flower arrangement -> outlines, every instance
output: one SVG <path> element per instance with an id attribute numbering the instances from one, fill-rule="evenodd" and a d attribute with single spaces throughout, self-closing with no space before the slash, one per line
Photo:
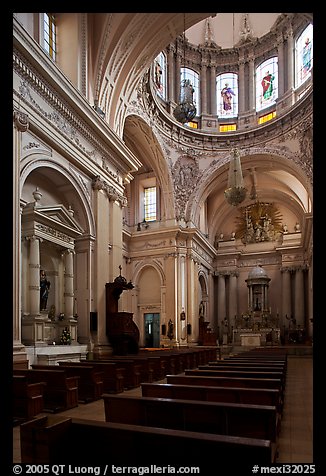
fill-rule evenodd
<path id="1" fill-rule="evenodd" d="M 66 328 L 62 331 L 61 339 L 60 340 L 61 344 L 66 345 L 70 345 L 71 343 L 71 335 L 69 329 L 68 331 L 68 327 L 64 327 Z"/>

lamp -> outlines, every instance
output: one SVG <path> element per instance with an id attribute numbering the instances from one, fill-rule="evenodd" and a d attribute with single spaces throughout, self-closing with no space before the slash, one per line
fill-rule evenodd
<path id="1" fill-rule="evenodd" d="M 233 206 L 237 206 L 239 204 L 245 199 L 247 190 L 244 186 L 242 171 L 241 167 L 240 154 L 238 149 L 234 148 L 231 152 L 232 156 L 230 162 L 229 172 L 228 177 L 228 187 L 224 193 L 226 199 L 229 204 Z"/>
<path id="2" fill-rule="evenodd" d="M 175 118 L 180 122 L 184 124 L 192 120 L 196 115 L 196 108 L 193 102 L 193 97 L 194 89 L 189 79 L 186 79 L 185 67 L 184 65 L 184 77 L 181 81 L 180 88 L 180 101 L 177 107 L 175 108 L 173 113 Z M 183 42 L 183 46 L 184 50 L 183 54 L 184 64 L 185 65 L 186 47 L 185 24 L 185 13 L 184 16 L 184 21 Z"/>

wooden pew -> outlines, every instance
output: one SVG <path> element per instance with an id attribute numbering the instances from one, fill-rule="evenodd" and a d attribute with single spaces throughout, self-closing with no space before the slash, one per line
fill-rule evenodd
<path id="1" fill-rule="evenodd" d="M 79 384 L 79 401 L 86 403 L 101 399 L 103 392 L 103 382 L 104 372 L 96 367 L 89 365 L 83 365 L 82 363 L 75 365 L 75 362 L 59 362 L 59 367 L 66 369 L 68 375 L 77 375 L 80 377 Z"/>
<path id="2" fill-rule="evenodd" d="M 79 362 L 74 362 L 62 361 L 62 364 L 60 364 L 60 368 L 64 365 L 74 366 L 78 365 L 85 366 L 89 366 L 93 367 L 104 374 L 102 375 L 103 385 L 102 392 L 109 393 L 120 393 L 124 391 L 125 372 L 124 368 L 118 366 L 118 364 L 101 360 L 83 360 Z"/>
<path id="3" fill-rule="evenodd" d="M 45 366 L 45 369 L 17 369 L 13 370 L 13 375 L 25 375 L 29 383 L 34 383 L 45 382 L 44 392 L 43 396 L 44 400 L 44 412 L 58 412 L 70 409 L 78 406 L 78 391 L 79 377 L 75 376 L 69 376 L 64 369 L 60 369 L 57 365 L 57 370 L 52 370 Z"/>
<path id="4" fill-rule="evenodd" d="M 215 386 L 231 387 L 264 388 L 273 388 L 279 390 L 282 404 L 284 403 L 284 397 L 282 383 L 280 379 L 245 378 L 233 377 L 188 375 L 166 375 L 166 383 L 173 384 Z"/>
<path id="5" fill-rule="evenodd" d="M 284 392 L 285 380 L 285 374 L 281 371 L 269 371 L 245 370 L 235 370 L 231 369 L 227 370 L 221 370 L 213 368 L 211 369 L 185 369 L 185 375 L 209 376 L 236 377 L 245 379 L 249 378 L 274 379 L 280 379 Z"/>
<path id="6" fill-rule="evenodd" d="M 187 431 L 116 423 L 101 422 L 82 419 L 58 417 L 53 416 L 37 418 L 22 424 L 20 428 L 21 442 L 21 455 L 22 463 L 37 464 L 73 464 L 82 465 L 89 464 L 93 467 L 99 465 L 146 466 L 150 464 L 159 465 L 195 465 L 200 467 L 200 474 L 205 470 L 211 471 L 211 454 L 219 461 L 219 469 L 223 468 L 223 461 L 227 462 L 228 469 L 234 468 L 231 461 L 240 461 L 242 470 L 247 465 L 251 469 L 253 464 L 270 464 L 275 462 L 275 453 L 272 442 L 268 440 Z"/>
<path id="7" fill-rule="evenodd" d="M 13 375 L 13 420 L 15 424 L 31 419 L 40 413 L 44 411 L 44 390 L 47 383 L 44 382 L 29 383 L 28 379 L 26 375 Z"/>
<path id="8" fill-rule="evenodd" d="M 161 398 L 126 395 L 115 395 L 103 394 L 106 421 L 112 423 L 121 423 L 146 426 L 198 432 L 243 437 L 263 439 L 272 441 L 275 453 L 277 450 L 277 444 L 279 425 L 277 409 L 273 406 L 256 405 L 233 403 L 178 399 Z"/>
<path id="9" fill-rule="evenodd" d="M 279 389 L 266 388 L 226 387 L 198 386 L 194 386 L 164 383 L 141 383 L 142 396 L 147 397 L 169 398 L 178 399 L 185 399 L 205 401 L 238 403 L 260 405 L 275 406 L 280 416 L 282 413 L 282 403 Z"/>
<path id="10" fill-rule="evenodd" d="M 134 378 L 134 386 L 139 379 L 139 382 L 153 382 L 154 370 L 152 362 L 148 358 L 137 355 L 133 355 L 119 356 L 121 355 L 107 359 L 101 359 L 101 362 L 107 362 L 119 366 L 119 361 L 130 360 L 134 361 L 136 365 L 140 367 L 135 367 L 136 370 L 139 371 L 139 376 L 136 382 Z M 123 368 L 125 374 L 126 369 L 120 365 L 121 368 Z M 96 362 L 96 360 L 90 360 L 90 362 Z M 128 389 L 133 387 L 129 386 Z"/>
<path id="11" fill-rule="evenodd" d="M 204 365 L 199 365 L 197 370 L 228 370 L 237 371 L 264 372 L 281 372 L 285 380 L 286 374 L 285 370 L 282 367 L 266 366 L 250 364 L 246 365 L 246 364 L 241 365 L 235 364 L 224 365 L 220 364 L 208 364 Z"/>
<path id="12" fill-rule="evenodd" d="M 64 370 L 69 377 L 79 377 L 78 384 L 78 402 L 86 403 L 100 399 L 103 392 L 103 372 L 98 370 L 93 366 L 83 365 L 77 362 L 62 362 L 57 365 L 53 365 L 33 364 L 32 369 L 42 369 L 44 370 L 49 369 L 55 371 Z"/>
<path id="13" fill-rule="evenodd" d="M 248 360 L 242 359 L 243 360 L 237 359 L 231 359 L 227 360 L 211 361 L 204 365 L 213 366 L 247 366 L 266 367 L 266 366 L 275 368 L 279 368 L 283 370 L 286 370 L 286 364 L 285 362 L 277 361 L 276 362 L 272 361 L 264 361 L 253 359 L 246 359 Z"/>
<path id="14" fill-rule="evenodd" d="M 260 358 L 252 358 L 254 357 L 249 358 L 241 357 L 243 358 L 237 357 L 229 357 L 219 361 L 219 362 L 227 364 L 228 363 L 254 364 L 259 365 L 275 365 L 282 366 L 286 371 L 287 367 L 287 360 L 280 359 L 278 360 L 267 358 L 268 359 Z"/>
<path id="15" fill-rule="evenodd" d="M 140 386 L 141 374 L 141 365 L 139 364 L 131 357 L 126 358 L 119 356 L 120 357 L 106 359 L 103 361 L 108 362 L 116 363 L 121 368 L 125 369 L 124 382 L 124 388 L 127 389 L 135 388 Z M 94 360 L 89 360 L 88 362 L 92 363 Z"/>

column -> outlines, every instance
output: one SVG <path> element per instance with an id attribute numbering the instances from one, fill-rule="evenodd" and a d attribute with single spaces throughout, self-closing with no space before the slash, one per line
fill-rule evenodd
<path id="1" fill-rule="evenodd" d="M 65 261 L 64 287 L 64 299 L 65 319 L 69 319 L 73 318 L 74 294 L 73 280 L 74 276 L 73 271 L 73 257 L 74 253 L 72 250 L 68 250 L 64 253 Z"/>
<path id="2" fill-rule="evenodd" d="M 295 288 L 294 305 L 294 316 L 296 320 L 296 325 L 301 327 L 305 327 L 304 314 L 304 284 L 303 273 L 303 269 L 300 265 L 300 267 L 296 268 L 294 280 L 295 280 L 294 284 Z"/>
<path id="3" fill-rule="evenodd" d="M 175 76 L 174 74 L 175 80 L 175 90 L 174 88 L 175 94 L 175 102 L 178 103 L 179 103 L 180 99 L 180 81 L 181 75 L 180 77 L 181 70 L 181 58 L 180 53 L 177 53 L 175 63 Z"/>
<path id="4" fill-rule="evenodd" d="M 235 271 L 231 271 L 229 281 L 229 323 L 231 328 L 235 326 L 235 316 L 237 316 L 238 312 L 238 302 L 237 287 L 237 283 L 238 273 Z"/>
<path id="5" fill-rule="evenodd" d="M 200 87 L 201 107 L 201 114 L 207 114 L 207 65 L 202 63 L 201 68 L 200 83 Z"/>
<path id="6" fill-rule="evenodd" d="M 252 112 L 255 108 L 255 80 L 254 61 L 255 59 L 252 53 L 249 56 L 249 74 L 248 85 L 249 91 L 248 89 L 249 97 L 249 111 Z"/>
<path id="7" fill-rule="evenodd" d="M 186 255 L 179 255 L 180 285 L 180 290 L 179 294 L 180 300 L 179 306 L 178 323 L 180 327 L 179 333 L 181 341 L 180 340 L 181 345 L 186 345 L 186 340 L 187 336 L 186 327 L 187 319 L 180 320 L 181 312 L 185 312 L 186 316 L 188 312 L 186 305 L 187 300 L 186 287 Z"/>
<path id="8" fill-rule="evenodd" d="M 278 64 L 279 65 L 278 70 L 278 97 L 282 97 L 284 93 L 284 46 L 283 37 L 282 33 L 280 33 L 277 39 Z"/>
<path id="9" fill-rule="evenodd" d="M 40 238 L 33 236 L 28 238 L 30 245 L 29 270 L 29 280 L 30 312 L 30 317 L 40 316 Z"/>
<path id="10" fill-rule="evenodd" d="M 238 100 L 239 110 L 239 114 L 243 113 L 245 110 L 245 63 L 243 55 L 239 60 L 239 96 Z"/>
<path id="11" fill-rule="evenodd" d="M 293 55 L 294 47 L 293 32 L 290 26 L 287 28 L 289 28 L 287 32 L 287 60 L 288 64 L 287 75 L 287 90 L 292 90 L 294 86 L 294 70 Z"/>
<path id="12" fill-rule="evenodd" d="M 226 316 L 226 309 L 225 288 L 225 276 L 222 274 L 218 274 L 218 323 L 220 330 L 221 328 L 222 322 Z"/>
<path id="13" fill-rule="evenodd" d="M 21 286 L 22 263 L 21 256 L 21 216 L 22 210 L 20 202 L 20 169 L 22 133 L 27 132 L 29 125 L 29 120 L 28 115 L 15 109 L 13 116 L 13 150 L 12 173 L 13 181 L 12 200 L 13 214 L 12 229 L 13 249 L 13 260 L 12 264 L 13 272 L 13 307 L 12 311 L 13 319 L 13 358 L 16 359 L 16 354 L 18 355 L 23 349 L 21 342 L 21 314 L 22 310 L 21 295 L 22 291 Z"/>
<path id="14" fill-rule="evenodd" d="M 174 86 L 175 84 L 174 77 L 175 79 L 174 49 L 174 45 L 170 45 L 168 49 L 168 62 L 167 69 L 168 87 L 167 96 L 172 102 L 176 102 L 175 97 L 175 90 Z"/>
<path id="15" fill-rule="evenodd" d="M 210 71 L 211 75 L 210 79 L 211 97 L 211 101 L 210 107 L 212 116 L 217 115 L 217 111 L 216 94 L 216 67 L 215 65 L 211 65 Z"/>
<path id="16" fill-rule="evenodd" d="M 282 270 L 281 268 L 282 280 L 282 305 L 281 318 L 283 325 L 286 325 L 287 321 L 285 319 L 286 314 L 288 318 L 290 318 L 292 310 L 291 309 L 291 280 L 290 269 L 288 268 L 283 268 Z"/>

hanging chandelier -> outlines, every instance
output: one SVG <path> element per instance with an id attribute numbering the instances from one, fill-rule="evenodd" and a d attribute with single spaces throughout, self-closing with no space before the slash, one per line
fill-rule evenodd
<path id="1" fill-rule="evenodd" d="M 192 120 L 196 115 L 196 108 L 193 101 L 193 95 L 195 91 L 189 79 L 186 79 L 185 66 L 184 69 L 184 77 L 181 81 L 180 88 L 180 99 L 179 103 L 173 112 L 175 118 L 180 122 L 184 124 Z M 184 22 L 183 41 L 183 45 L 184 49 L 183 56 L 184 63 L 185 65 L 186 48 L 185 25 L 185 13 L 184 16 Z"/>
<path id="2" fill-rule="evenodd" d="M 247 190 L 244 186 L 239 150 L 235 147 L 231 152 L 231 157 L 228 178 L 228 187 L 224 193 L 226 199 L 229 204 L 233 206 L 236 206 L 241 203 L 245 199 Z"/>

